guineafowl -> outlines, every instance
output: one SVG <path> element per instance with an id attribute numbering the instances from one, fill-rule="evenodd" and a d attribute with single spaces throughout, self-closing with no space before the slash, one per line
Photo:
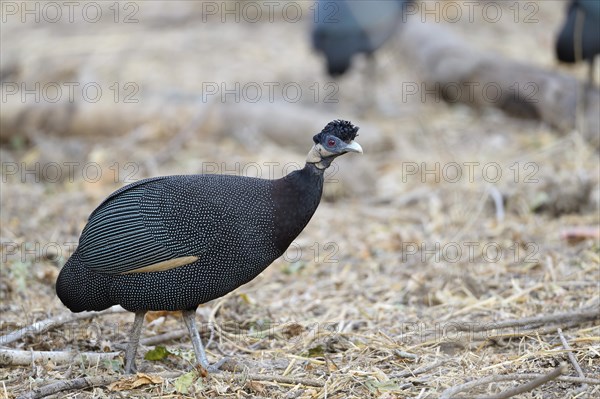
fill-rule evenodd
<path id="1" fill-rule="evenodd" d="M 572 0 L 567 9 L 567 16 L 564 24 L 556 40 L 556 56 L 561 62 L 574 63 L 579 61 L 586 60 L 589 64 L 589 82 L 593 84 L 593 67 L 594 59 L 600 52 L 600 0 Z"/>
<path id="2" fill-rule="evenodd" d="M 60 272 L 56 285 L 56 292 L 61 301 L 73 312 L 102 310 L 116 304 L 136 314 L 125 356 L 125 373 L 136 371 L 135 357 L 145 313 L 150 310 L 182 311 L 183 318 L 192 340 L 197 362 L 208 371 L 216 371 L 221 363 L 209 365 L 195 322 L 195 311 L 199 305 L 224 295 L 253 279 L 283 253 L 308 223 L 320 202 L 325 170 L 336 157 L 349 152 L 362 153 L 362 147 L 354 140 L 359 129 L 348 121 L 336 120 L 326 125 L 324 129 L 313 137 L 314 144 L 309 153 L 304 168 L 293 172 L 280 179 L 272 180 L 232 175 L 188 175 L 157 177 L 142 180 L 121 188 L 106 198 L 92 213 L 80 236 L 79 245 Z"/>
<path id="3" fill-rule="evenodd" d="M 334 0 L 317 0 L 314 9 L 314 19 L 312 27 L 312 43 L 315 50 L 323 53 L 326 59 L 328 73 L 333 77 L 342 75 L 349 69 L 352 59 L 356 54 L 363 53 L 369 57 L 393 35 L 402 21 L 406 5 L 413 0 L 356 1 Z"/>

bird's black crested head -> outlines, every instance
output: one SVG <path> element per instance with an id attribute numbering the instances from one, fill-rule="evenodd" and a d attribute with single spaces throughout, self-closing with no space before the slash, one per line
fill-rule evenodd
<path id="1" fill-rule="evenodd" d="M 313 137 L 313 141 L 317 144 L 322 142 L 326 136 L 332 135 L 347 143 L 355 139 L 358 134 L 359 127 L 353 125 L 350 121 L 340 120 L 334 120 L 326 125 L 321 132 Z"/>
<path id="2" fill-rule="evenodd" d="M 316 165 L 321 170 L 326 169 L 336 157 L 349 152 L 363 153 L 362 147 L 354 140 L 357 136 L 358 128 L 348 121 L 340 120 L 334 120 L 326 125 L 321 132 L 313 137 L 314 145 L 307 158 L 307 163 Z"/>

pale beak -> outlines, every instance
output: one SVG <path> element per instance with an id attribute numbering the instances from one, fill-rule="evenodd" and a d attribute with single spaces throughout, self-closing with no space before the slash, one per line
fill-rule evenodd
<path id="1" fill-rule="evenodd" d="M 357 142 L 353 141 L 352 141 L 344 147 L 344 151 L 347 152 L 363 153 L 363 149 L 362 148 Z"/>

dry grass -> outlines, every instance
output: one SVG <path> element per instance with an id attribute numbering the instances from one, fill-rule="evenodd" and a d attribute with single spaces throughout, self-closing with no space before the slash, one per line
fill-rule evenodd
<path id="1" fill-rule="evenodd" d="M 227 372 L 194 379 L 187 393 L 181 393 L 176 373 L 189 371 L 193 352 L 187 336 L 161 342 L 173 354 L 160 361 L 138 360 L 138 368 L 156 381 L 133 388 L 122 382 L 108 389 L 108 380 L 119 380 L 121 359 L 88 364 L 82 361 L 66 364 L 38 361 L 26 367 L 0 368 L 0 397 L 15 398 L 47 384 L 84 377 L 105 379 L 101 386 L 64 392 L 54 396 L 76 398 L 135 397 L 437 398 L 447 389 L 475 380 L 508 374 L 546 374 L 566 362 L 566 374 L 517 397 L 528 398 L 597 397 L 600 392 L 600 334 L 599 319 L 553 318 L 507 325 L 502 322 L 599 308 L 600 273 L 598 153 L 575 132 L 562 138 L 541 124 L 508 118 L 492 109 L 476 112 L 465 107 L 415 101 L 403 103 L 397 94 L 400 82 L 415 78 L 408 62 L 388 51 L 380 57 L 376 106 L 364 112 L 361 119 L 374 130 L 362 129 L 360 139 L 374 143 L 361 158 L 343 159 L 334 181 L 328 181 L 324 201 L 285 259 L 279 259 L 255 280 L 219 300 L 201 306 L 198 311 L 205 342 L 212 336 L 208 351 L 211 362 L 228 355 Z M 0 286 L 2 334 L 68 311 L 55 296 L 53 284 L 90 211 L 109 193 L 122 185 L 126 162 L 135 164 L 135 180 L 157 174 L 198 173 L 210 162 L 226 162 L 228 170 L 254 162 L 302 162 L 314 131 L 305 131 L 305 149 L 285 130 L 276 144 L 252 129 L 256 121 L 235 121 L 248 129 L 231 135 L 218 110 L 229 104 L 212 104 L 209 117 L 201 113 L 209 106 L 200 103 L 199 123 L 191 122 L 189 102 L 180 108 L 164 95 L 165 111 L 150 116 L 142 127 L 117 135 L 53 135 L 53 131 L 29 132 L 23 145 L 16 135 L 2 150 L 2 262 Z M 19 80 L 50 80 L 70 66 L 81 79 L 88 74 L 103 82 L 135 78 L 147 91 L 141 94 L 141 108 L 159 91 L 184 95 L 199 90 L 201 81 L 298 81 L 305 87 L 312 82 L 327 82 L 317 58 L 309 53 L 304 25 L 284 23 L 234 24 L 211 23 L 199 26 L 189 17 L 158 5 L 140 9 L 147 19 L 134 29 L 120 25 L 90 33 L 77 25 L 69 38 L 60 39 L 65 27 L 51 26 L 24 34 L 22 25 L 3 28 L 24 36 L 8 47 L 4 36 L 3 48 L 22 68 Z M 107 352 L 121 349 L 134 315 L 118 312 L 75 322 L 12 342 L 8 348 L 36 351 Z M 513 25 L 527 35 L 511 33 L 504 44 L 491 46 L 515 58 L 527 53 L 533 62 L 548 66 L 553 30 L 560 19 L 561 6 L 540 3 L 540 25 Z M 362 106 L 362 78 L 359 67 L 339 83 L 340 104 L 273 103 L 273 120 L 283 113 L 319 112 L 353 120 Z M 97 162 L 106 174 L 96 184 L 85 180 L 77 168 L 72 182 L 7 175 L 4 166 L 11 162 L 46 165 L 51 162 Z M 179 314 L 157 312 L 147 316 L 143 339 L 183 329 Z M 455 397 L 492 396 L 528 380 L 494 381 L 471 388 Z M 507 27 L 480 24 L 476 45 L 493 42 Z M 467 173 L 465 162 L 478 162 L 473 180 L 440 172 L 454 161 Z M 481 174 L 483 166 L 494 164 L 503 174 L 494 184 Z M 429 170 L 440 164 L 438 176 L 408 173 L 423 162 Z M 86 114 L 110 124 L 104 108 L 88 106 Z M 35 61 L 43 56 L 58 66 L 44 70 Z M 116 161 L 122 173 L 116 183 L 110 171 Z M 588 385 L 566 377 L 581 377 L 573 364 L 578 364 Z M 42 44 L 63 43 L 54 53 Z M 278 38 L 271 48 L 263 45 L 275 34 Z M 278 380 L 261 379 L 256 374 L 275 376 Z M 592 227 L 584 235 L 574 227 Z M 241 104 L 252 114 L 254 104 Z M 193 2 L 183 3 L 197 12 Z"/>

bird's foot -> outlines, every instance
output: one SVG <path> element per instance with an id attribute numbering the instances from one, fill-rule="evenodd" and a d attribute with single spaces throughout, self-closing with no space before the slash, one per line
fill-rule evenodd
<path id="1" fill-rule="evenodd" d="M 221 372 L 220 368 L 228 361 L 231 360 L 227 357 L 225 357 L 220 360 L 212 365 L 207 364 L 209 363 L 199 365 L 203 368 L 209 373 L 217 373 Z"/>
<path id="2" fill-rule="evenodd" d="M 137 373 L 137 367 L 134 361 L 130 363 L 127 363 L 125 367 L 125 374 L 133 374 Z"/>

